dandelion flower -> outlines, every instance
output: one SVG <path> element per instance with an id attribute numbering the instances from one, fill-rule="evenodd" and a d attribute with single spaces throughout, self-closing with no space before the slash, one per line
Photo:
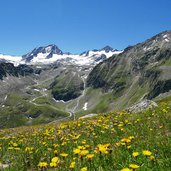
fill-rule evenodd
<path id="1" fill-rule="evenodd" d="M 76 163 L 75 162 L 71 162 L 70 166 L 68 167 L 70 168 L 74 168 Z"/>
<path id="2" fill-rule="evenodd" d="M 135 157 L 139 156 L 139 152 L 134 152 L 133 151 L 132 156 Z"/>
<path id="3" fill-rule="evenodd" d="M 38 166 L 41 168 L 46 168 L 48 166 L 47 162 L 39 162 Z"/>
<path id="4" fill-rule="evenodd" d="M 53 162 L 51 162 L 50 165 L 50 167 L 57 167 L 57 163 Z"/>
<path id="5" fill-rule="evenodd" d="M 94 154 L 88 154 L 86 157 L 86 158 L 91 159 L 94 157 Z"/>
<path id="6" fill-rule="evenodd" d="M 79 155 L 80 153 L 80 156 L 84 156 L 88 154 L 90 152 L 87 150 L 84 150 L 80 151 Z"/>
<path id="7" fill-rule="evenodd" d="M 60 156 L 65 157 L 67 157 L 69 155 L 65 153 L 61 153 Z"/>
<path id="8" fill-rule="evenodd" d="M 87 167 L 83 167 L 83 169 L 82 167 L 80 171 L 87 171 Z"/>
<path id="9" fill-rule="evenodd" d="M 135 169 L 139 168 L 139 165 L 135 164 L 130 164 L 129 166 L 130 168 Z"/>
<path id="10" fill-rule="evenodd" d="M 80 149 L 76 148 L 78 149 L 75 149 L 73 150 L 74 154 L 79 154 L 80 153 Z"/>
<path id="11" fill-rule="evenodd" d="M 143 153 L 143 155 L 147 156 L 151 156 L 152 153 L 150 151 L 146 150 L 144 150 Z"/>
<path id="12" fill-rule="evenodd" d="M 53 163 L 59 163 L 59 157 L 53 157 L 51 161 Z"/>

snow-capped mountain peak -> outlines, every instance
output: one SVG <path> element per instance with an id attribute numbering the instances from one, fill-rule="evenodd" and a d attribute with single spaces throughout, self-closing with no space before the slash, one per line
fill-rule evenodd
<path id="1" fill-rule="evenodd" d="M 114 49 L 109 46 L 105 46 L 105 47 L 99 50 L 90 50 L 77 55 L 74 55 L 70 53 L 66 53 L 62 52 L 63 51 L 59 49 L 57 45 L 51 44 L 51 45 L 40 47 L 34 49 L 29 53 L 26 54 L 14 61 L 10 60 L 10 62 L 14 63 L 18 64 L 22 63 L 23 64 L 40 65 L 55 63 L 57 62 L 63 64 L 68 65 L 72 64 L 73 65 L 93 65 L 93 66 L 106 59 L 112 56 L 112 55 L 121 53 L 123 51 L 118 51 Z M 14 59 L 11 57 L 10 57 L 10 59 Z"/>
<path id="2" fill-rule="evenodd" d="M 30 62 L 32 60 L 36 57 L 41 55 L 42 57 L 42 55 L 46 57 L 48 59 L 52 57 L 54 55 L 52 54 L 62 55 L 63 53 L 56 45 L 52 44 L 51 45 L 47 45 L 49 46 L 35 48 L 34 50 L 29 53 L 26 53 L 28 54 L 22 56 L 22 57 L 26 62 Z"/>

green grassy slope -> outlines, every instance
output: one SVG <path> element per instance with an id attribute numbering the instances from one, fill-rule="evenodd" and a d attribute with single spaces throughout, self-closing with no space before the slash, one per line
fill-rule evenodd
<path id="1" fill-rule="evenodd" d="M 43 123 L 47 123 L 52 121 L 58 119 L 65 117 L 68 115 L 66 112 L 61 111 L 61 110 L 54 107 L 49 103 L 40 104 L 40 105 L 36 103 L 37 105 L 30 103 L 30 99 L 26 96 L 22 96 L 15 93 L 10 93 L 12 94 L 9 94 L 7 99 L 4 104 L 4 107 L 1 107 L 0 110 L 0 126 L 1 128 L 14 127 L 24 125 L 33 125 Z"/>

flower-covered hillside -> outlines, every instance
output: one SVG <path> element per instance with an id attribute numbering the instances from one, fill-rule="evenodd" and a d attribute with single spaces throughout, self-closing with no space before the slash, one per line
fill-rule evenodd
<path id="1" fill-rule="evenodd" d="M 150 109 L 141 113 L 132 114 L 125 111 L 102 114 L 90 119 L 80 119 L 75 121 L 65 122 L 58 124 L 41 125 L 34 127 L 22 127 L 5 130 L 0 130 L 0 167 L 7 171 L 22 171 L 26 170 L 30 171 L 39 170 L 62 171 L 117 171 L 121 170 L 123 171 L 136 170 L 147 171 L 151 170 L 158 171 L 165 171 L 171 169 L 171 155 L 170 151 L 171 145 L 170 133 L 171 111 L 169 107 L 164 103 L 162 103 L 159 108 Z"/>

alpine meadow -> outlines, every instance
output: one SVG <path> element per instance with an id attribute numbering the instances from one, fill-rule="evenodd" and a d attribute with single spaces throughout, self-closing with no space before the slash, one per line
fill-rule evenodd
<path id="1" fill-rule="evenodd" d="M 1 22 L 0 35 L 1 39 L 0 44 L 0 171 L 133 171 L 171 171 L 171 39 L 170 8 L 171 2 L 167 0 L 153 2 L 145 0 L 142 2 L 134 0 L 130 1 L 102 0 L 84 1 L 54 0 L 50 1 L 30 0 L 26 2 L 20 0 L 8 1 L 1 2 L 0 18 Z"/>

